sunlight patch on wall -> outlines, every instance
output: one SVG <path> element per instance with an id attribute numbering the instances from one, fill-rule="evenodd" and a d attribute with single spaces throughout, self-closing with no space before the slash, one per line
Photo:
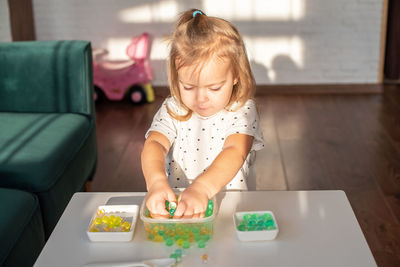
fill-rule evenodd
<path id="1" fill-rule="evenodd" d="M 222 0 L 218 1 L 212 0 L 203 0 L 203 9 L 206 14 L 212 16 L 222 17 L 229 20 L 235 20 L 239 21 L 244 20 L 252 21 L 256 20 L 260 21 L 275 20 L 288 21 L 299 20 L 303 18 L 305 14 L 304 7 L 305 7 L 304 0 L 250 0 L 246 1 L 238 0 Z"/>
<path id="2" fill-rule="evenodd" d="M 125 60 L 129 59 L 126 53 L 126 49 L 130 42 L 131 42 L 131 38 L 108 38 L 106 48 L 108 52 L 107 59 L 112 60 Z M 150 58 L 152 60 L 166 60 L 169 52 L 168 43 L 165 38 L 154 38 L 151 45 Z"/>
<path id="3" fill-rule="evenodd" d="M 168 41 L 163 38 L 154 38 L 151 49 L 150 58 L 152 60 L 166 60 L 168 56 L 169 52 Z"/>
<path id="4" fill-rule="evenodd" d="M 106 48 L 108 52 L 107 57 L 107 59 L 112 60 L 125 60 L 129 59 L 129 58 L 126 53 L 126 49 L 130 42 L 131 42 L 131 38 L 110 38 L 107 40 L 107 44 Z"/>
<path id="5" fill-rule="evenodd" d="M 300 69 L 304 67 L 304 45 L 302 39 L 296 36 L 292 37 L 255 37 L 243 36 L 244 41 L 247 49 L 249 59 L 266 68 L 266 72 L 268 73 L 268 77 L 272 82 L 277 78 L 274 69 L 278 67 L 277 64 L 280 64 L 279 68 L 282 69 L 288 68 L 289 69 L 296 68 Z M 283 58 L 287 59 L 284 61 L 277 62 L 277 60 Z"/>
<path id="6" fill-rule="evenodd" d="M 139 23 L 162 22 L 171 22 L 175 21 L 178 15 L 178 5 L 176 1 L 172 0 L 165 1 L 160 1 L 156 3 L 152 4 L 148 4 L 139 6 L 136 6 L 132 8 L 121 11 L 118 16 L 123 22 L 130 23 Z"/>

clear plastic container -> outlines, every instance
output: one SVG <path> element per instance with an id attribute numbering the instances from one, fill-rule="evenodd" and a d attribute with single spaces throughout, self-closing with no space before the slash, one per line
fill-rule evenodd
<path id="1" fill-rule="evenodd" d="M 213 212 L 211 216 L 203 218 L 187 219 L 155 219 L 149 217 L 149 212 L 145 205 L 147 198 L 146 196 L 141 206 L 140 213 L 140 217 L 144 224 L 147 239 L 151 241 L 160 242 L 164 242 L 167 246 L 171 246 L 176 243 L 177 245 L 185 248 L 191 244 L 197 242 L 199 247 L 200 247 L 212 237 L 213 227 L 213 223 L 218 211 L 218 207 L 215 196 L 211 199 L 214 204 Z"/>

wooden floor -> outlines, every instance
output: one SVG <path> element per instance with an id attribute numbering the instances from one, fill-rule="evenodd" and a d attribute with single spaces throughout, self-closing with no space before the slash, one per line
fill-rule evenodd
<path id="1" fill-rule="evenodd" d="M 260 118 L 267 147 L 256 155 L 257 190 L 344 190 L 347 195 L 376 261 L 379 266 L 400 266 L 400 87 L 386 86 L 383 94 L 345 95 L 273 95 L 257 96 L 256 100 L 260 109 Z M 141 106 L 133 106 L 128 102 L 103 102 L 97 104 L 98 168 L 91 187 L 91 191 L 145 191 L 145 185 L 140 165 L 140 153 L 143 146 L 145 132 L 150 125 L 152 118 L 162 101 L 162 97 L 157 97 L 155 103 Z"/>

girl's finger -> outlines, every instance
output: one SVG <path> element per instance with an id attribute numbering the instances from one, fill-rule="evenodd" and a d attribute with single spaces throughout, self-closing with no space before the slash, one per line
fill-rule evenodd
<path id="1" fill-rule="evenodd" d="M 168 219 L 169 217 L 169 215 L 152 214 L 151 212 L 151 217 L 155 219 Z"/>
<path id="2" fill-rule="evenodd" d="M 165 203 L 164 203 L 161 201 L 160 201 L 156 203 L 154 212 L 160 215 L 169 215 L 168 211 L 165 208 Z"/>
<path id="3" fill-rule="evenodd" d="M 174 219 L 178 219 L 181 218 L 186 209 L 186 203 L 181 201 L 182 202 L 178 202 L 176 210 L 174 214 Z"/>
<path id="4" fill-rule="evenodd" d="M 193 218 L 194 212 L 192 207 L 186 207 L 186 209 L 183 214 L 183 218 L 186 219 L 188 219 Z"/>
<path id="5" fill-rule="evenodd" d="M 167 200 L 170 202 L 175 202 L 177 201 L 176 198 L 175 194 L 172 190 L 168 190 L 167 195 Z"/>

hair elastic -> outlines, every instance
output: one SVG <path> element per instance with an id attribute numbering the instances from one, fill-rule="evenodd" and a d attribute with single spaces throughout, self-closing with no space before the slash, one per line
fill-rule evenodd
<path id="1" fill-rule="evenodd" d="M 193 18 L 198 14 L 202 15 L 203 13 L 201 11 L 197 10 L 193 12 Z"/>

